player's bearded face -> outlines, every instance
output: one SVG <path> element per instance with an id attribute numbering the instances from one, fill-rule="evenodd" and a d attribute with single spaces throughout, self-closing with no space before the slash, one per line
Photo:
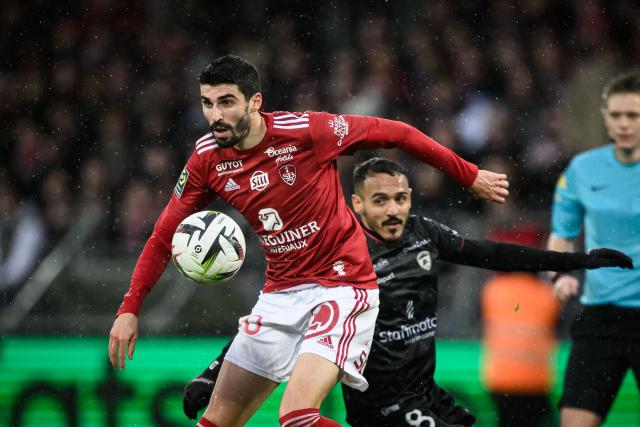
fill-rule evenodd
<path id="1" fill-rule="evenodd" d="M 230 147 L 238 143 L 249 135 L 251 124 L 251 119 L 248 107 L 245 110 L 245 114 L 234 124 L 219 120 L 211 124 L 210 128 L 213 134 L 217 144 L 221 147 Z"/>
<path id="2" fill-rule="evenodd" d="M 411 190 L 408 186 L 408 181 L 405 175 L 389 175 L 385 173 L 376 173 L 366 178 L 359 195 L 353 200 L 354 208 L 360 216 L 365 227 L 373 231 L 386 241 L 391 242 L 400 240 L 409 215 L 411 204 Z"/>

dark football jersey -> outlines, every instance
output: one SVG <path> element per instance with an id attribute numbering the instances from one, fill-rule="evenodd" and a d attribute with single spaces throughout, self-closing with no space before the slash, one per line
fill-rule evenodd
<path id="1" fill-rule="evenodd" d="M 451 257 L 459 253 L 465 240 L 455 231 L 431 219 L 409 216 L 401 241 L 395 245 L 389 245 L 367 231 L 368 247 L 377 276 L 380 293 L 380 310 L 376 323 L 374 339 L 364 374 L 370 385 L 365 393 L 343 386 L 347 405 L 350 400 L 372 406 L 385 406 L 425 393 L 425 388 L 432 384 L 435 367 L 435 337 L 437 326 L 437 287 L 439 268 L 439 259 Z"/>

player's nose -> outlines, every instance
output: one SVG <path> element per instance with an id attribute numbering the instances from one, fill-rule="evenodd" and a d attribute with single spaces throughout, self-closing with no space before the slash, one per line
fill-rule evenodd
<path id="1" fill-rule="evenodd" d="M 219 121 L 222 121 L 223 117 L 222 113 L 220 109 L 214 106 L 210 111 L 210 116 L 211 124 L 213 124 Z"/>

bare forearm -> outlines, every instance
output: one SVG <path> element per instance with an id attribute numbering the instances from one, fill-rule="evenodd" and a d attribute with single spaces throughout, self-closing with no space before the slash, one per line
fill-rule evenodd
<path id="1" fill-rule="evenodd" d="M 568 239 L 562 238 L 554 234 L 551 234 L 548 240 L 547 245 L 547 249 L 550 250 L 560 252 L 575 252 L 575 241 L 572 239 Z"/>

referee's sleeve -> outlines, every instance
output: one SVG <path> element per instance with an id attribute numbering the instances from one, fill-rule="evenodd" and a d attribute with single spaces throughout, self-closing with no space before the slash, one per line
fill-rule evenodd
<path id="1" fill-rule="evenodd" d="M 584 207 L 580 200 L 578 192 L 578 181 L 575 166 L 572 162 L 568 168 L 559 178 L 556 185 L 552 206 L 551 225 L 552 232 L 559 237 L 569 239 L 575 238 L 580 234 L 583 225 Z"/>

